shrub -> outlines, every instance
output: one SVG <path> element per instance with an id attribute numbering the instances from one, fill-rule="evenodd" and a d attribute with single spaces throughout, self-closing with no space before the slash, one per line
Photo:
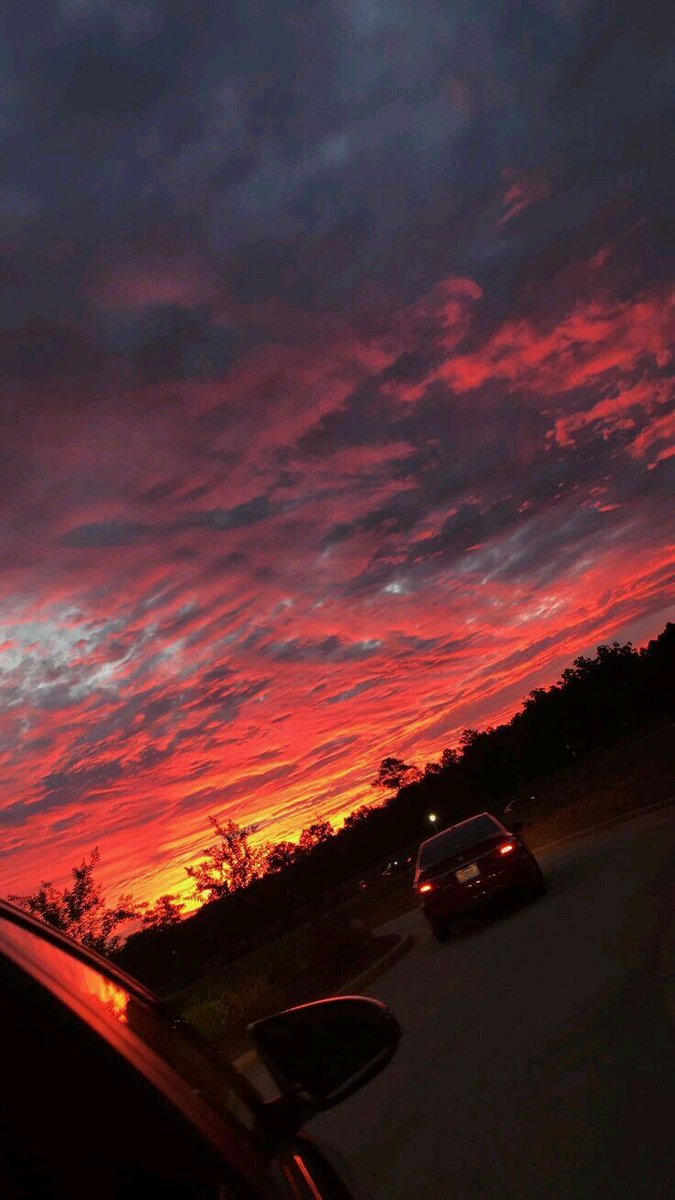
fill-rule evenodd
<path id="1" fill-rule="evenodd" d="M 215 1045 L 221 1043 L 227 1035 L 235 1015 L 235 1011 L 225 996 L 215 996 L 208 998 L 191 1002 L 182 1012 L 183 1018 L 197 1030 L 206 1040 Z"/>
<path id="2" fill-rule="evenodd" d="M 305 962 L 313 963 L 319 972 L 322 970 L 331 974 L 336 970 L 349 970 L 353 963 L 364 953 L 372 939 L 372 933 L 363 922 L 358 919 L 332 916 L 321 917 L 306 930 L 304 950 Z"/>

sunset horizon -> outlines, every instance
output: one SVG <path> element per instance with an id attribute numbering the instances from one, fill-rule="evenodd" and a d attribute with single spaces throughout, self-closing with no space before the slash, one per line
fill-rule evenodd
<path id="1" fill-rule="evenodd" d="M 102 852 L 98 871 L 110 900 L 121 894 L 131 893 L 136 901 L 153 904 L 161 895 L 174 895 L 182 904 L 186 915 L 200 907 L 205 901 L 194 892 L 193 882 L 186 875 L 186 868 L 201 860 L 203 849 L 215 839 L 208 819 L 214 816 L 222 820 L 233 820 L 248 832 L 252 844 L 264 846 L 287 840 L 297 843 L 302 829 L 317 819 L 330 820 L 336 833 L 348 815 L 362 805 L 378 805 L 386 801 L 386 796 L 373 788 L 380 760 L 390 754 L 404 758 L 412 766 L 422 771 L 427 763 L 439 760 L 444 748 L 459 748 L 461 734 L 465 728 L 487 729 L 508 722 L 522 707 L 529 691 L 535 688 L 553 686 L 558 683 L 561 670 L 579 656 L 587 656 L 597 650 L 596 644 L 576 648 L 554 671 L 552 676 L 534 678 L 530 671 L 526 672 L 527 690 L 519 702 L 485 715 L 484 719 L 458 725 L 444 743 L 432 746 L 422 740 L 417 746 L 404 737 L 381 751 L 371 764 L 369 775 L 355 785 L 351 796 L 320 804 L 309 799 L 304 807 L 298 824 L 278 826 L 267 816 L 267 808 L 257 809 L 244 803 L 239 811 L 231 808 L 220 810 L 217 805 L 212 806 L 186 834 L 182 850 L 175 861 L 171 861 L 164 872 L 149 878 L 147 887 L 139 889 L 137 877 L 117 876 L 105 851 L 105 844 L 99 840 L 95 848 Z M 20 877 L 11 890 L 31 892 L 43 881 L 61 886 L 69 881 L 73 867 L 88 859 L 94 846 L 83 845 L 74 860 L 66 864 L 58 875 L 43 870 L 39 878 Z M 663 624 L 637 642 L 629 636 L 630 630 L 599 637 L 598 645 L 630 642 L 636 650 L 642 649 L 662 632 L 672 613 L 664 613 Z M 639 628 L 646 623 L 638 620 L 635 624 Z"/>
<path id="2" fill-rule="evenodd" d="M 377 798 L 370 783 L 389 753 L 424 766 L 470 727 L 508 720 L 533 687 L 552 685 L 574 658 L 614 639 L 645 646 L 673 616 L 675 568 L 672 192 L 668 101 L 656 13 L 635 36 L 622 24 L 622 8 L 553 2 L 526 14 L 517 6 L 458 3 L 449 19 L 430 6 L 333 3 L 239 13 L 233 26 L 209 5 L 100 3 L 59 4 L 47 21 L 16 9 L 13 36 L 27 51 L 11 62 L 2 135 L 9 180 L 0 193 L 3 238 L 0 728 L 1 894 L 26 893 L 46 879 L 58 884 L 97 845 L 106 896 L 132 891 L 139 900 L 191 892 L 185 869 L 208 843 L 210 813 L 256 827 L 258 840 L 294 839 L 317 814 L 339 824 L 349 810 Z"/>

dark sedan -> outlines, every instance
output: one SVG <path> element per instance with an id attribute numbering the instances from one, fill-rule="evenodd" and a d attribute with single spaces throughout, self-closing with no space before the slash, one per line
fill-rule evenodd
<path id="1" fill-rule="evenodd" d="M 515 893 L 535 897 L 545 890 L 544 877 L 536 860 L 515 829 L 509 830 L 491 814 L 484 812 L 444 830 L 421 844 L 418 854 L 414 882 L 414 888 L 434 935 L 441 941 L 449 936 L 452 920 L 468 913 L 498 896 Z"/>
<path id="2" fill-rule="evenodd" d="M 0 1131 L 0 1194 L 7 1200 L 225 1200 L 349 1200 L 349 1190 L 322 1152 L 300 1129 L 312 1115 L 340 1102 L 387 1065 L 399 1038 L 398 1025 L 385 1005 L 360 997 L 331 998 L 265 1018 L 250 1028 L 254 1045 L 278 1086 L 280 1098 L 265 1104 L 247 1082 L 187 1025 L 172 1018 L 155 995 L 107 961 L 0 901 L 0 1061 L 2 1072 Z"/>

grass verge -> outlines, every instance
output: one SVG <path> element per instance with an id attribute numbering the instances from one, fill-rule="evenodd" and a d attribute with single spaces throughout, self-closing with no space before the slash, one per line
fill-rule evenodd
<path id="1" fill-rule="evenodd" d="M 167 1002 L 172 1010 L 189 1022 L 225 1055 L 234 1058 L 246 1048 L 246 1027 L 248 1023 L 270 1013 L 331 994 L 349 978 L 365 970 L 396 943 L 396 935 L 376 935 L 363 923 L 343 914 L 332 913 L 286 935 L 237 960 L 227 967 L 212 973 L 168 998 Z"/>

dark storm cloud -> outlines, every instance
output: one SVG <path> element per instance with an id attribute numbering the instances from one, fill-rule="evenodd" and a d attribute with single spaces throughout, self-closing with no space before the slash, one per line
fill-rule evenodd
<path id="1" fill-rule="evenodd" d="M 48 377 L 57 379 L 62 376 L 89 374 L 102 369 L 106 360 L 104 348 L 87 333 L 35 315 L 14 328 L 0 330 L 0 359 L 3 371 L 8 377 L 20 380 L 43 380 Z"/>
<path id="2" fill-rule="evenodd" d="M 71 769 L 53 772 L 37 781 L 37 799 L 33 800 L 29 808 L 23 803 L 17 803 L 0 810 L 0 825 L 13 826 L 21 826 L 32 812 L 42 814 L 77 803 L 90 800 L 94 802 L 98 790 L 113 784 L 123 776 L 122 764 L 108 763 L 89 766 L 73 765 Z M 59 824 L 61 828 L 67 827 L 70 819 L 64 817 Z"/>
<path id="3" fill-rule="evenodd" d="M 654 160 L 654 31 L 663 20 L 631 6 L 631 43 L 614 14 L 602 6 L 492 5 L 478 13 L 473 5 L 381 6 L 355 2 L 303 8 L 303 36 L 286 5 L 268 7 L 263 15 L 244 3 L 218 15 L 210 6 L 66 4 L 47 22 L 16 8 L 8 35 L 28 46 L 29 71 L 13 64 L 5 158 L 17 191 L 37 209 L 34 250 L 61 258 L 46 318 L 57 322 L 57 306 L 80 289 L 89 245 L 90 270 L 112 251 L 116 238 L 156 239 L 159 249 L 188 244 L 225 270 L 236 299 L 249 304 L 280 293 L 303 304 L 344 306 L 373 276 L 404 297 L 418 294 L 450 269 L 467 271 L 509 289 L 508 272 L 581 228 L 599 204 L 630 184 L 620 166 L 628 130 Z M 232 360 L 232 335 L 212 328 L 207 310 L 182 319 L 169 308 L 147 321 L 127 354 L 140 377 L 147 380 L 214 375 Z M 525 235 L 495 236 L 495 182 L 504 167 L 549 161 L 551 143 L 570 177 Z M 65 130 L 85 117 L 89 130 L 100 124 L 105 140 L 95 146 Z M 31 363 L 29 329 L 15 343 L 20 362 Z M 31 97 L 48 125 L 42 134 L 32 115 Z M 638 179 L 657 197 L 665 191 L 654 179 Z M 627 58 L 635 86 L 623 87 Z M 651 120 L 648 140 L 640 131 L 645 112 Z M 86 357 L 96 362 L 97 345 L 88 343 Z M 31 284 L 22 271 L 17 291 Z"/>
<path id="4" fill-rule="evenodd" d="M 266 651 L 271 658 L 283 661 L 302 661 L 323 663 L 360 661 L 381 652 L 382 644 L 377 638 L 369 641 L 350 643 L 336 634 L 319 640 L 313 640 L 296 637 L 280 642 L 272 642 Z"/>
<path id="5" fill-rule="evenodd" d="M 34 89 L 47 101 L 51 121 L 70 120 L 84 117 L 113 122 L 137 119 L 176 89 L 177 82 L 195 48 L 210 32 L 209 6 L 199 0 L 188 5 L 178 0 L 169 5 L 154 3 L 134 6 L 108 3 L 82 3 L 65 1 L 60 6 L 63 21 L 51 23 L 40 32 L 51 39 L 40 48 L 41 33 L 27 21 L 22 29 L 33 52 L 29 58 L 29 72 Z"/>
<path id="6" fill-rule="evenodd" d="M 89 766 L 78 766 L 68 770 L 52 772 L 42 780 L 43 802 L 47 807 L 68 802 L 74 798 L 81 798 L 119 779 L 122 775 L 124 769 L 121 763 L 108 763 Z"/>
<path id="7" fill-rule="evenodd" d="M 201 526 L 218 531 L 245 527 L 265 520 L 279 510 L 278 506 L 274 505 L 266 495 L 260 495 L 240 504 L 234 506 L 230 509 L 216 509 L 198 513 L 182 522 L 186 527 L 197 527 Z"/>
<path id="8" fill-rule="evenodd" d="M 36 58 L 36 73 L 44 85 L 46 103 L 59 111 L 63 118 L 86 117 L 111 121 L 133 117 L 140 118 L 144 111 L 155 104 L 170 91 L 181 59 L 180 43 L 165 41 L 169 54 L 162 55 L 158 39 L 150 39 L 151 58 L 146 49 L 121 45 L 119 37 L 111 33 L 95 35 L 46 50 Z"/>
<path id="9" fill-rule="evenodd" d="M 177 518 L 174 522 L 154 525 L 137 522 L 125 522 L 109 521 L 92 523 L 75 528 L 62 536 L 60 540 L 63 545 L 81 548 L 102 548 L 131 545 L 150 539 L 170 538 L 177 532 L 203 529 L 216 532 L 242 528 L 263 521 L 278 510 L 270 502 L 268 496 L 261 496 L 227 509 L 196 510 L 188 516 Z"/>
<path id="10" fill-rule="evenodd" d="M 203 12 L 172 5 L 169 10 L 151 10 L 147 28 L 135 32 L 121 28 L 113 6 L 90 6 L 81 19 L 45 24 L 16 17 L 16 34 L 32 47 L 33 76 L 15 75 L 17 108 L 34 90 L 46 87 L 53 103 L 41 106 L 53 125 L 80 115 L 107 123 L 114 117 L 116 144 L 109 148 L 139 185 L 157 177 L 155 188 L 137 187 L 136 214 L 162 198 L 162 179 L 167 177 L 166 153 L 174 152 L 174 181 L 179 187 L 196 174 L 208 187 L 208 204 L 218 195 L 217 176 L 252 150 L 250 182 L 234 200 L 235 214 L 255 207 L 253 223 L 277 221 L 284 203 L 292 205 L 292 218 L 312 232 L 316 187 L 325 189 L 318 197 L 324 228 L 341 227 L 340 213 L 331 213 L 329 189 L 339 190 L 342 206 L 349 211 L 349 173 L 363 174 L 374 147 L 385 145 L 387 126 L 400 130 L 403 115 L 412 123 L 408 157 L 425 134 L 414 128 L 424 98 L 443 95 L 444 78 L 453 56 L 450 29 L 441 38 L 434 71 L 428 70 L 428 40 L 409 37 L 425 14 L 393 14 L 393 33 L 402 43 L 398 72 L 379 46 L 379 36 L 388 26 L 386 16 L 378 14 L 370 36 L 358 35 L 358 5 L 353 6 L 356 22 L 325 5 L 306 15 L 302 43 L 283 5 L 259 15 L 241 4 L 233 21 L 231 11 L 206 24 Z M 150 109 L 162 144 L 148 139 L 143 161 L 133 149 L 139 122 L 147 122 Z M 83 174 L 83 184 L 102 185 L 107 163 L 100 154 Z M 401 69 L 410 77 L 402 112 L 400 94 Z M 406 142 L 398 134 L 399 156 L 380 152 L 381 162 L 406 154 Z M 371 128 L 366 139 L 354 137 L 353 120 Z M 475 31 L 474 40 L 488 45 L 489 35 Z M 53 181 L 65 194 L 70 181 L 57 178 Z M 78 146 L 68 146 L 67 153 L 77 160 Z M 82 162 L 91 157 L 87 145 L 82 146 Z M 374 193 L 365 211 L 374 214 Z M 414 77 L 421 60 L 427 70 Z M 116 180 L 123 196 L 127 181 Z"/>
<path id="11" fill-rule="evenodd" d="M 150 769 L 162 760 L 163 754 L 155 747 L 150 746 L 132 759 L 125 762 L 94 763 L 90 766 L 77 763 L 51 773 L 41 780 L 40 795 L 35 806 L 43 812 L 66 806 L 72 803 L 95 802 L 97 795 L 124 779 L 125 775 Z"/>
<path id="12" fill-rule="evenodd" d="M 134 367 L 143 383 L 155 383 L 167 380 L 203 379 L 221 376 L 234 361 L 237 340 L 230 331 L 214 328 L 210 324 L 210 314 L 195 312 L 186 315 L 181 309 L 153 309 L 152 329 L 142 322 L 137 338 L 138 343 L 131 356 Z"/>
<path id="13" fill-rule="evenodd" d="M 121 546 L 134 544 L 150 536 L 152 532 L 151 527 L 137 522 L 120 522 L 108 521 L 85 525 L 72 530 L 61 538 L 62 544 L 75 547 L 92 548 L 105 548 L 115 546 Z"/>

